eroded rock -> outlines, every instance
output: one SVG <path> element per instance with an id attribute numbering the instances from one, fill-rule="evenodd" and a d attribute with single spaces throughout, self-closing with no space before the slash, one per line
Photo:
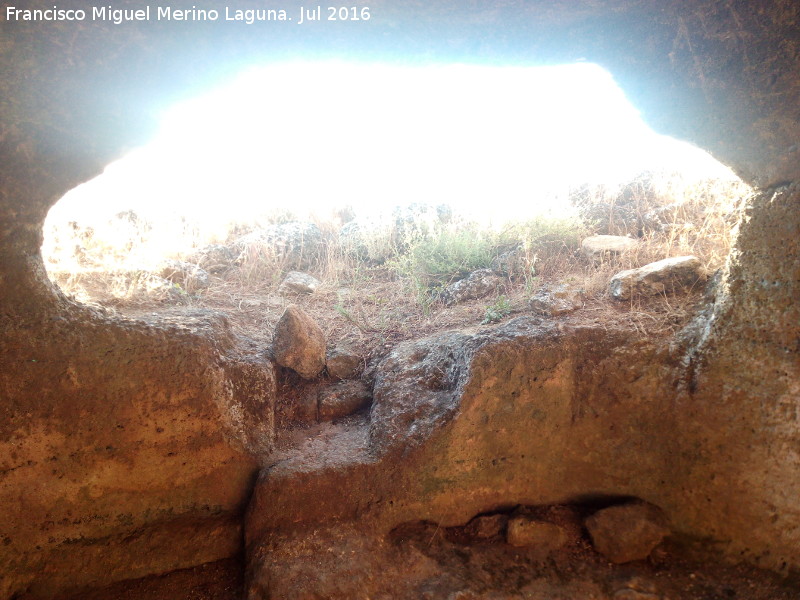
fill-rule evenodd
<path id="1" fill-rule="evenodd" d="M 326 367 L 328 374 L 335 379 L 349 379 L 355 377 L 360 373 L 364 366 L 364 359 L 346 347 L 335 347 L 327 353 Z"/>
<path id="2" fill-rule="evenodd" d="M 559 284 L 543 288 L 536 293 L 529 301 L 529 305 L 532 310 L 538 313 L 550 316 L 557 316 L 569 313 L 579 309 L 583 306 L 584 298 L 585 294 L 584 290 L 564 284 Z"/>
<path id="3" fill-rule="evenodd" d="M 464 382 L 463 376 L 467 365 L 466 358 L 470 351 L 467 344 L 469 336 L 451 331 L 443 335 L 400 346 L 391 352 L 382 363 L 377 373 L 373 390 L 374 400 L 371 412 L 370 435 L 378 451 L 386 452 L 415 446 L 425 441 L 432 432 L 451 419 L 458 407 L 459 391 Z"/>
<path id="4" fill-rule="evenodd" d="M 282 266 L 291 269 L 304 269 L 312 267 L 319 261 L 324 249 L 325 245 L 322 233 L 316 225 L 309 222 L 294 221 L 286 223 L 278 224 L 254 231 L 239 238 L 232 244 L 232 248 L 238 253 L 237 263 L 243 265 L 262 257 L 271 258 L 280 262 Z"/>
<path id="5" fill-rule="evenodd" d="M 158 275 L 174 283 L 179 285 L 189 293 L 199 290 L 207 288 L 209 284 L 209 274 L 197 264 L 193 264 L 185 261 L 173 260 L 167 260 L 162 262 L 157 271 Z"/>
<path id="6" fill-rule="evenodd" d="M 319 280 L 309 274 L 297 271 L 290 271 L 285 277 L 278 289 L 278 293 L 284 295 L 292 293 L 297 294 L 310 294 L 314 293 L 321 283 Z"/>
<path id="7" fill-rule="evenodd" d="M 276 325 L 273 340 L 273 351 L 277 364 L 292 369 L 305 379 L 313 379 L 321 373 L 325 366 L 325 359 L 326 343 L 324 334 L 319 326 L 308 314 L 296 305 L 291 305 L 286 308 Z"/>
<path id="8" fill-rule="evenodd" d="M 557 550 L 565 545 L 569 539 L 568 533 L 561 526 L 525 516 L 515 516 L 508 521 L 508 527 L 506 537 L 508 543 L 513 546 L 526 547 L 533 547 L 544 554 Z"/>
<path id="9" fill-rule="evenodd" d="M 190 260 L 209 273 L 217 274 L 222 273 L 232 268 L 239 252 L 227 246 L 218 244 L 211 244 L 197 251 L 191 255 Z"/>
<path id="10" fill-rule="evenodd" d="M 319 419 L 323 421 L 331 420 L 352 414 L 368 406 L 372 398 L 372 394 L 368 385 L 360 380 L 346 380 L 321 389 L 319 395 Z"/>
<path id="11" fill-rule="evenodd" d="M 613 600 L 662 600 L 662 595 L 630 589 L 620 589 L 615 592 L 613 596 Z"/>
<path id="12" fill-rule="evenodd" d="M 505 532 L 509 519 L 507 515 L 503 514 L 493 514 L 491 515 L 483 515 L 473 518 L 464 528 L 464 533 L 473 539 L 480 540 L 486 540 L 499 537 Z"/>
<path id="13" fill-rule="evenodd" d="M 534 273 L 534 260 L 528 256 L 523 248 L 519 247 L 502 253 L 494 258 L 491 263 L 491 269 L 497 274 L 504 277 L 514 278 L 527 275 L 531 277 Z"/>
<path id="14" fill-rule="evenodd" d="M 670 293 L 687 288 L 695 284 L 704 277 L 700 261 L 696 256 L 684 256 L 664 259 L 644 266 L 640 268 L 623 271 L 614 275 L 609 284 L 609 290 L 612 297 L 619 300 L 625 300 L 636 294 L 650 296 L 662 293 Z"/>
<path id="15" fill-rule="evenodd" d="M 665 516 L 659 508 L 651 504 L 640 501 L 602 509 L 586 519 L 585 524 L 596 550 L 613 563 L 622 563 L 646 559 L 657 545 L 670 533 Z"/>
<path id="16" fill-rule="evenodd" d="M 174 552 L 204 550 L 205 537 L 186 535 L 173 523 L 208 507 L 235 507 L 242 500 L 230 491 L 232 457 L 218 449 L 216 399 L 223 376 L 206 361 L 194 366 L 198 342 L 179 352 L 170 342 L 176 331 L 148 333 L 152 343 L 140 344 L 128 328 L 78 313 L 49 286 L 38 256 L 41 222 L 51 202 L 149 135 L 155 96 L 185 93 L 186 82 L 219 59 L 219 42 L 229 34 L 185 27 L 180 37 L 195 48 L 189 59 L 145 61 L 146 54 L 170 54 L 177 38 L 142 28 L 49 27 L 46 44 L 23 23 L 8 23 L 3 32 L 5 75 L 1 82 L 3 192 L 0 197 L 0 281 L 2 285 L 0 386 L 4 391 L 4 455 L 19 461 L 1 472 L 5 516 L 0 562 L 6 596 L 24 595 L 32 577 L 38 586 L 129 578 L 167 568 Z M 641 460 L 595 483 L 598 488 L 620 487 L 658 485 L 662 470 L 672 475 L 656 490 L 668 496 L 686 531 L 719 537 L 729 554 L 779 570 L 796 569 L 800 563 L 797 520 L 796 427 L 791 417 L 797 399 L 798 190 L 775 191 L 775 185 L 798 180 L 796 6 L 789 0 L 762 5 L 740 3 L 730 12 L 706 3 L 593 4 L 574 9 L 564 3 L 551 18 L 523 17 L 513 3 L 497 9 L 495 34 L 508 18 L 528 40 L 543 35 L 566 42 L 555 52 L 577 50 L 603 57 L 610 71 L 647 79 L 636 100 L 662 132 L 694 139 L 763 188 L 744 225 L 722 287 L 703 339 L 685 358 L 698 368 L 664 377 L 687 388 L 663 387 L 678 412 L 665 411 L 636 377 L 616 379 L 613 396 L 584 379 L 562 405 L 557 385 L 529 398 L 521 385 L 514 402 L 501 406 L 519 419 L 578 428 L 566 444 L 539 447 L 542 458 L 565 450 L 565 461 L 547 462 L 541 473 L 570 463 L 568 450 L 583 438 L 585 421 L 625 422 L 626 412 L 634 412 L 625 441 L 607 426 L 603 432 L 622 448 L 619 452 L 599 434 L 580 449 L 586 461 L 611 469 L 600 457 Z M 457 481 L 487 495 L 520 474 L 516 468 L 474 487 L 476 477 L 502 458 L 495 445 L 509 443 L 496 426 L 487 440 L 478 429 Z M 457 18 L 431 2 L 422 16 L 470 49 L 465 20 L 480 19 L 480 7 Z M 419 14 L 406 18 L 398 8 L 384 46 L 428 44 Z M 285 568 L 297 579 L 275 577 L 275 597 L 291 597 L 295 581 L 319 576 L 301 560 Z M 625 388 L 634 387 L 650 403 L 663 430 L 656 437 L 636 422 L 649 419 Z M 349 553 L 333 554 L 327 541 L 310 550 L 311 561 L 330 552 L 329 569 L 349 564 Z M 110 93 L 92 93 L 77 83 L 109 79 L 131 82 Z M 485 50 L 501 52 L 517 33 L 506 29 L 503 36 L 483 35 Z M 666 422 L 681 432 L 672 454 L 659 455 L 660 436 L 668 436 Z M 560 385 L 575 366 L 569 359 L 544 372 Z M 175 437 L 174 448 L 154 437 L 142 447 L 140 435 L 160 428 Z M 467 414 L 492 424 L 507 426 L 501 409 Z M 479 364 L 500 381 L 526 376 L 513 368 L 494 370 Z M 273 36 L 242 39 L 251 52 L 275 43 Z M 87 449 L 118 454 L 99 466 L 87 461 Z M 168 523 L 159 537 L 142 525 L 141 515 Z M 560 485 L 579 487 L 581 462 L 561 480 Z M 181 468 L 168 452 L 192 448 L 192 458 Z M 650 370 L 673 368 L 675 360 L 651 360 Z M 341 574 L 370 584 L 370 571 Z M 434 492 L 444 481 L 431 475 L 423 481 Z M 548 364 L 544 353 L 525 366 Z M 121 114 L 130 127 L 113 127 Z M 570 350 L 581 355 L 584 337 Z M 172 562 L 186 565 L 207 555 Z M 70 506 L 88 492 L 96 497 Z M 641 481 L 629 476 L 639 464 Z M 120 510 L 120 498 L 136 506 Z M 550 428 L 547 442 L 561 440 Z M 154 398 L 166 412 L 152 411 Z M 556 487 L 536 493 L 564 493 Z M 439 438 L 437 451 L 450 447 Z M 310 538 L 300 531 L 298 545 Z M 308 486 L 316 479 L 305 470 Z M 691 415 L 680 415 L 689 402 Z"/>
<path id="17" fill-rule="evenodd" d="M 449 285 L 444 289 L 441 295 L 442 300 L 446 306 L 451 306 L 469 300 L 481 298 L 489 295 L 495 292 L 503 281 L 490 269 L 481 269 L 473 272 L 465 278 Z"/>

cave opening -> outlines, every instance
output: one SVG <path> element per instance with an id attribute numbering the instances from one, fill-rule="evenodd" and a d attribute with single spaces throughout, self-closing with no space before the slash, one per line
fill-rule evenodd
<path id="1" fill-rule="evenodd" d="M 287 272 L 308 271 L 340 319 L 359 330 L 385 331 L 401 318 L 389 308 L 410 295 L 415 320 L 424 320 L 444 288 L 482 268 L 494 268 L 505 280 L 496 294 L 480 304 L 489 323 L 510 312 L 514 298 L 556 279 L 578 282 L 590 295 L 601 293 L 611 272 L 675 256 L 698 254 L 707 274 L 721 267 L 730 248 L 738 208 L 751 189 L 701 149 L 652 132 L 606 70 L 589 63 L 544 67 L 445 64 L 418 66 L 324 61 L 281 63 L 244 71 L 231 84 L 163 111 L 160 131 L 150 143 L 108 167 L 102 175 L 70 192 L 50 210 L 45 227 L 44 259 L 51 279 L 77 300 L 133 309 L 187 306 L 242 310 L 262 306 L 253 296 L 277 293 L 268 304 L 275 313 L 305 287 L 279 294 Z M 581 240 L 596 233 L 645 241 L 625 259 L 606 253 L 600 264 L 581 255 Z"/>
<path id="2" fill-rule="evenodd" d="M 607 115 L 597 120 L 607 134 L 591 144 L 582 117 L 558 124 L 554 110 L 583 98 L 592 116 L 602 93 L 557 82 L 524 92 L 496 78 L 460 89 L 441 67 L 420 93 L 361 69 L 367 92 L 339 77 L 291 64 L 286 80 L 273 70 L 268 93 L 241 88 L 233 105 L 193 111 L 200 99 L 166 113 L 160 154 L 142 150 L 129 159 L 144 167 L 116 188 L 103 182 L 128 169 L 123 163 L 110 166 L 83 218 L 66 199 L 51 211 L 43 252 L 52 279 L 69 295 L 103 310 L 77 305 L 43 284 L 38 252 L 43 214 L 57 194 L 109 161 L 151 115 L 150 103 L 196 77 L 235 57 L 266 56 L 292 36 L 239 36 L 224 29 L 136 29 L 52 28 L 52 44 L 38 51 L 29 26 L 9 36 L 3 132 L 2 247 L 4 394 L 2 489 L 11 512 L 3 532 L 1 596 L 35 598 L 128 580 L 97 597 L 143 596 L 140 577 L 167 575 L 156 597 L 204 594 L 208 597 L 251 597 L 477 597 L 492 594 L 616 598 L 796 598 L 797 586 L 755 567 L 792 575 L 798 566 L 796 517 L 797 289 L 796 66 L 790 2 L 771 7 L 592 3 L 551 7 L 546 3 L 465 8 L 427 42 L 443 11 L 380 23 L 378 46 L 492 56 L 516 54 L 557 56 L 596 58 L 617 73 L 652 125 L 717 152 L 759 189 L 754 195 L 736 178 L 672 177 L 668 159 L 612 179 L 624 157 L 656 156 Z M 628 509 L 667 538 L 619 565 L 589 527 Z M 279 326 L 290 319 L 317 327 L 303 343 L 314 364 L 291 357 Z M 693 258 L 690 269 L 646 280 L 655 262 Z M 359 44 L 335 32 L 315 43 L 355 51 Z M 564 88 L 566 95 L 531 111 L 543 88 Z M 197 566 L 201 573 L 194 590 L 180 569 Z M 531 112 L 546 116 L 539 128 L 524 119 Z M 746 565 L 717 569 L 719 558 Z M 127 194 L 142 204 L 115 203 Z M 229 135 L 245 130 L 253 143 Z"/>

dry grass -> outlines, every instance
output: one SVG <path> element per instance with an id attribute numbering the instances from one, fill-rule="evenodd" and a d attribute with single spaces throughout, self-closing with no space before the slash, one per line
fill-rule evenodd
<path id="1" fill-rule="evenodd" d="M 277 252 L 269 239 L 236 246 L 234 240 L 259 228 L 291 221 L 294 216 L 285 212 L 262 216 L 257 225 L 229 224 L 227 238 L 213 240 L 235 248 L 235 256 L 225 270 L 210 274 L 207 288 L 166 282 L 158 276 L 157 262 L 166 256 L 152 251 L 153 243 L 171 231 L 168 247 L 173 258 L 191 258 L 207 241 L 197 225 L 186 221 L 157 226 L 135 215 L 121 215 L 104 225 L 87 227 L 72 223 L 52 224 L 44 251 L 51 278 L 67 293 L 84 302 L 96 302 L 131 314 L 176 306 L 219 309 L 228 313 L 235 332 L 260 344 L 269 344 L 274 324 L 289 303 L 299 303 L 320 323 L 328 338 L 371 354 L 401 341 L 449 328 L 477 327 L 501 295 L 507 298 L 509 317 L 528 313 L 528 298 L 545 283 L 564 282 L 586 290 L 586 305 L 572 319 L 610 327 L 623 322 L 649 335 L 674 331 L 690 316 L 697 295 L 664 296 L 621 303 L 608 299 L 607 284 L 613 273 L 672 256 L 695 254 L 710 273 L 721 266 L 730 252 L 735 233 L 735 219 L 750 190 L 736 180 L 688 182 L 679 177 L 665 175 L 634 181 L 623 189 L 585 188 L 575 197 L 585 222 L 542 219 L 512 224 L 496 232 L 451 217 L 437 221 L 432 212 L 417 208 L 414 217 L 362 224 L 358 238 L 343 236 L 340 222 L 316 222 L 319 237 L 303 257 L 303 269 L 323 282 L 313 295 L 287 296 L 277 293 L 285 272 L 298 268 L 291 256 Z M 496 258 L 513 256 L 497 295 L 446 308 L 436 300 L 436 290 L 475 269 L 490 266 Z M 590 233 L 627 233 L 641 240 L 636 250 L 595 264 L 579 253 L 579 239 Z"/>

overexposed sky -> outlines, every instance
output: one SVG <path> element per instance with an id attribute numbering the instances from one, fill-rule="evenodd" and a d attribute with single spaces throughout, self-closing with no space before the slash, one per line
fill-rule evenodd
<path id="1" fill-rule="evenodd" d="M 164 111 L 161 129 L 151 143 L 108 167 L 103 175 L 68 194 L 53 210 L 52 216 L 114 213 L 131 208 L 147 214 L 181 212 L 221 220 L 277 208 L 323 213 L 346 204 L 368 213 L 409 202 L 445 203 L 485 219 L 507 218 L 559 209 L 570 187 L 586 181 L 621 181 L 646 168 L 670 167 L 690 172 L 714 174 L 722 168 L 701 150 L 652 133 L 606 71 L 592 64 L 542 68 L 453 65 L 411 67 L 335 62 L 299 62 L 252 69 L 242 74 L 233 84 Z"/>

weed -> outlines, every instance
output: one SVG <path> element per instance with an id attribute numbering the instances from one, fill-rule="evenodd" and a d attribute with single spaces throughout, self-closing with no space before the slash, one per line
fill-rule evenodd
<path id="1" fill-rule="evenodd" d="M 410 278 L 419 290 L 429 290 L 437 286 L 442 286 L 459 279 L 478 269 L 490 267 L 493 258 L 497 255 L 497 236 L 490 231 L 482 230 L 473 224 L 468 226 L 447 228 L 435 234 L 417 239 L 410 246 L 406 252 L 398 255 L 390 262 L 390 266 L 402 277 Z"/>
<path id="2" fill-rule="evenodd" d="M 500 321 L 511 313 L 511 304 L 505 295 L 501 295 L 497 299 L 494 304 L 487 307 L 484 315 L 484 319 L 480 322 L 483 325 Z"/>

